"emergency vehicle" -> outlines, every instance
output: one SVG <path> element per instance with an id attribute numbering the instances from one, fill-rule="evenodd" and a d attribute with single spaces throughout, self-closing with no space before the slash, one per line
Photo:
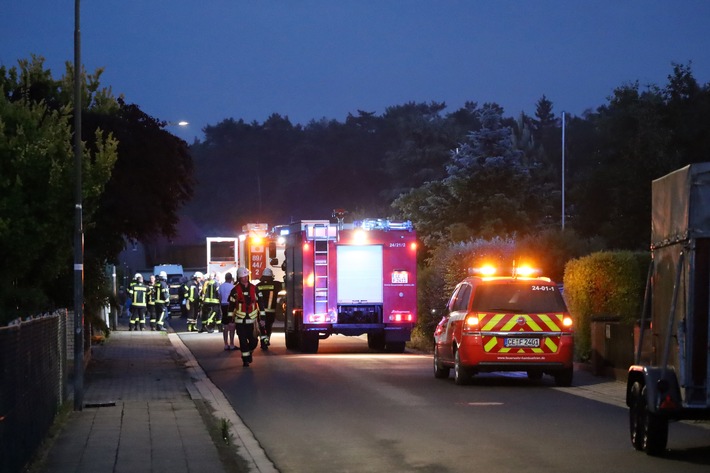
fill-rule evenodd
<path id="1" fill-rule="evenodd" d="M 268 267 L 272 269 L 275 280 L 283 281 L 284 272 L 281 266 L 284 259 L 285 240 L 269 230 L 268 224 L 262 223 L 250 223 L 242 227 L 242 233 L 237 236 L 229 237 L 210 237 L 206 238 L 207 254 L 207 274 L 216 273 L 220 281 L 224 281 L 225 274 L 230 271 L 235 281 L 237 268 L 242 266 L 248 269 L 250 273 L 250 279 L 254 282 L 258 282 L 264 270 Z"/>
<path id="2" fill-rule="evenodd" d="M 367 334 L 368 346 L 374 350 L 402 353 L 417 319 L 416 262 L 417 241 L 411 222 L 393 222 L 381 219 L 367 219 L 358 222 L 333 224 L 326 220 L 305 220 L 281 227 L 281 233 L 286 239 L 286 311 L 284 324 L 286 347 L 308 353 L 317 353 L 320 339 L 336 334 L 351 336 Z"/>
<path id="3" fill-rule="evenodd" d="M 523 266 L 514 268 L 505 276 L 495 275 L 501 271 L 491 266 L 473 269 L 473 275 L 460 282 L 454 290 L 441 320 L 435 329 L 434 374 L 435 378 L 448 378 L 451 368 L 454 368 L 454 380 L 457 385 L 466 385 L 477 372 L 526 371 L 529 378 L 537 380 L 545 374 L 552 374 L 558 386 L 571 386 L 573 375 L 574 337 L 572 319 L 557 285 L 547 277 L 536 276 L 537 271 Z"/>
<path id="4" fill-rule="evenodd" d="M 649 268 L 644 304 L 640 324 L 641 330 L 635 353 L 635 363 L 630 367 L 627 380 L 626 401 L 629 408 L 630 439 L 633 447 L 650 455 L 660 455 L 666 450 L 669 422 L 685 419 L 710 419 L 710 300 L 708 296 L 710 279 L 710 163 L 696 163 L 652 181 L 651 263 Z"/>

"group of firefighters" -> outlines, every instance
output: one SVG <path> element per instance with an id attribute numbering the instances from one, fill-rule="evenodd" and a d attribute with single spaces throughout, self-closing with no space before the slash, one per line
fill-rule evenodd
<path id="1" fill-rule="evenodd" d="M 166 330 L 165 323 L 167 322 L 169 299 L 169 289 L 167 283 L 167 275 L 165 271 L 161 271 L 158 276 L 152 275 L 147 283 L 144 283 L 143 276 L 139 273 L 135 273 L 134 280 L 129 286 L 127 292 L 131 302 L 129 320 L 129 331 L 144 330 L 146 325 L 146 317 L 148 317 L 148 322 L 151 330 Z"/>
<path id="2" fill-rule="evenodd" d="M 222 332 L 225 351 L 240 350 L 244 368 L 248 367 L 253 360 L 252 353 L 260 344 L 262 350 L 268 350 L 277 308 L 283 283 L 274 280 L 273 271 L 269 268 L 265 269 L 259 282 L 255 285 L 250 280 L 247 268 L 239 267 L 236 273 L 237 280 L 235 285 L 231 272 L 225 273 L 224 280 L 221 284 L 216 273 L 204 274 L 196 271 L 190 281 L 184 281 L 180 288 L 179 295 L 181 302 L 182 315 L 187 319 L 187 332 L 212 333 L 216 330 Z M 167 330 L 165 325 L 168 320 L 169 291 L 166 271 L 161 271 L 158 276 L 151 275 L 149 283 L 144 283 L 142 274 L 136 273 L 127 291 L 131 301 L 129 331 L 145 330 L 147 315 L 151 330 Z M 235 332 L 240 346 L 235 346 Z"/>

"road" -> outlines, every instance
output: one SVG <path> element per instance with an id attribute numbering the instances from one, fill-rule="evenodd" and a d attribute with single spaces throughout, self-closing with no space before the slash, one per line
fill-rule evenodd
<path id="1" fill-rule="evenodd" d="M 305 355 L 285 349 L 283 333 L 275 333 L 272 348 L 265 353 L 258 349 L 251 368 L 242 368 L 239 352 L 224 352 L 221 334 L 180 333 L 181 338 L 214 384 L 219 387 L 280 472 L 460 472 L 481 471 L 548 472 L 552 471 L 603 472 L 707 472 L 710 465 L 710 429 L 679 423 L 671 424 L 668 455 L 658 459 L 633 450 L 628 439 L 627 410 L 621 406 L 586 398 L 581 386 L 597 379 L 580 371 L 572 388 L 556 388 L 551 377 L 532 382 L 520 373 L 478 375 L 470 386 L 456 386 L 452 380 L 434 380 L 431 355 L 408 353 L 400 355 L 370 353 L 365 337 L 333 337 L 321 342 L 318 355 Z"/>

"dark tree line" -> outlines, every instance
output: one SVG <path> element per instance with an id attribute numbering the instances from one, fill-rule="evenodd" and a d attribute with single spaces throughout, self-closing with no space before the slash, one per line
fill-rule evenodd
<path id="1" fill-rule="evenodd" d="M 275 114 L 263 123 L 229 119 L 205 128 L 205 140 L 191 146 L 196 165 L 197 192 L 186 212 L 208 231 L 238 231 L 245 222 L 258 221 L 277 224 L 304 218 L 328 218 L 333 207 L 351 210 L 351 217 L 388 216 L 413 219 L 425 241 L 433 244 L 475 237 L 525 235 L 562 226 L 561 112 L 555 112 L 553 102 L 544 96 L 537 102 L 535 116 L 506 117 L 500 105 L 470 103 L 447 114 L 445 103 L 409 103 L 387 108 L 382 115 L 361 111 L 347 117 L 344 123 L 333 120 L 312 121 L 306 125 L 294 125 L 285 117 Z M 640 86 L 637 82 L 619 86 L 605 104 L 580 116 L 566 116 L 565 227 L 585 238 L 601 238 L 609 249 L 644 249 L 650 244 L 650 181 L 681 166 L 710 159 L 710 88 L 695 81 L 690 65 L 673 65 L 666 86 Z"/>

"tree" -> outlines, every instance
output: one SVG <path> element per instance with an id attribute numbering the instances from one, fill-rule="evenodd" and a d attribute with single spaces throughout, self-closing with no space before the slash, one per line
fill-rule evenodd
<path id="1" fill-rule="evenodd" d="M 72 247 L 66 243 L 72 241 L 74 214 L 74 160 L 72 146 L 72 127 L 71 104 L 62 102 L 62 83 L 52 80 L 49 71 L 44 71 L 42 59 L 34 57 L 32 61 L 19 61 L 20 69 L 0 69 L 0 231 L 0 264 L 9 274 L 8 281 L 0 287 L 0 318 L 5 322 L 15 317 L 31 315 L 55 307 L 56 301 L 52 297 L 62 276 L 69 273 Z M 97 209 L 97 203 L 117 157 L 117 142 L 108 134 L 97 128 L 92 135 L 93 146 L 84 148 L 82 170 L 84 209 L 85 220 L 90 223 Z"/>

